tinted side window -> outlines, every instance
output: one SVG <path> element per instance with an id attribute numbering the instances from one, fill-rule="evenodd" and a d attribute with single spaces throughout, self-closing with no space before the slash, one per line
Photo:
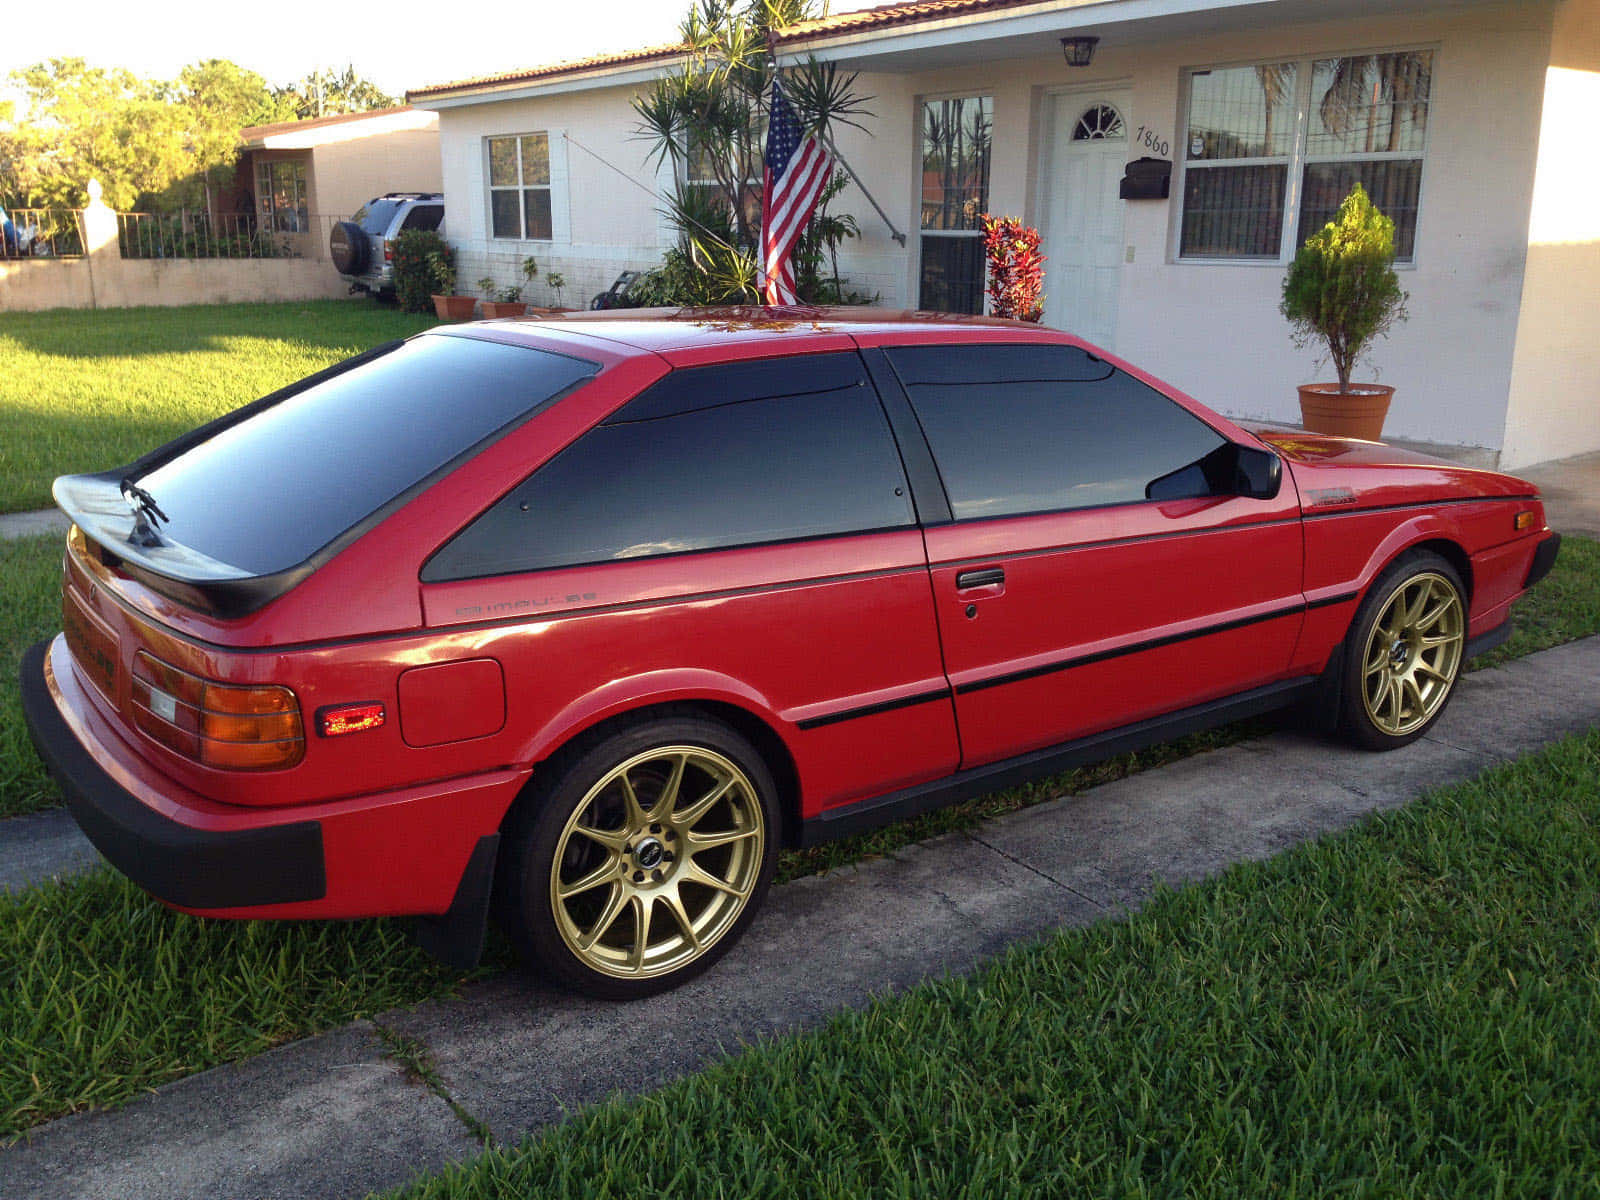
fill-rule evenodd
<path id="1" fill-rule="evenodd" d="M 420 205 L 415 207 L 407 214 L 402 223 L 401 229 L 437 230 L 443 218 L 444 212 L 443 206 L 431 205 Z"/>
<path id="2" fill-rule="evenodd" d="M 900 462 L 883 411 L 853 352 L 676 370 L 548 462 L 438 552 L 422 571 L 424 581 L 455 579 L 906 526 L 914 522 Z"/>
<path id="3" fill-rule="evenodd" d="M 925 431 L 958 520 L 1211 494 L 1217 453 L 1228 443 L 1207 425 L 1153 389 L 1082 350 L 1067 346 L 975 346 L 891 348 L 887 354 L 907 389 Z"/>

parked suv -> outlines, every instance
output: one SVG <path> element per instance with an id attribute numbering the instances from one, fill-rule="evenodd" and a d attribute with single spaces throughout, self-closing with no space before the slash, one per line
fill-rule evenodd
<path id="1" fill-rule="evenodd" d="M 440 230 L 444 217 L 444 201 L 441 193 L 392 192 L 371 200 L 358 211 L 351 220 L 337 223 L 330 234 L 330 256 L 341 277 L 351 284 L 351 291 L 367 291 L 377 296 L 394 291 L 391 241 L 406 229 Z"/>
<path id="2" fill-rule="evenodd" d="M 84 830 L 112 863 L 174 907 L 211 916 L 313 918 L 416 914 L 423 944 L 457 963 L 475 960 L 492 909 L 522 952 L 566 984 L 616 998 L 657 992 L 703 970 L 739 937 L 767 889 L 780 845 L 808 845 L 1206 726 L 1303 700 L 1373 750 L 1420 738 L 1445 708 L 1464 660 L 1506 638 L 1511 603 L 1550 569 L 1559 544 L 1529 483 L 1369 443 L 1238 425 L 1075 337 L 1021 322 L 859 310 L 745 308 L 671 313 L 628 311 L 439 328 L 371 351 L 204 426 L 126 467 L 56 480 L 55 498 L 69 516 L 62 634 L 25 654 L 21 689 L 30 730 Z"/>

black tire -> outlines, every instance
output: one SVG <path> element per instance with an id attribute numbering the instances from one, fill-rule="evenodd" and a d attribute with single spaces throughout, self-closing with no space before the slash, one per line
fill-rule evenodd
<path id="1" fill-rule="evenodd" d="M 1463 662 L 1467 632 L 1467 593 L 1458 571 L 1443 557 L 1431 551 L 1414 550 L 1401 555 L 1376 578 L 1358 610 L 1344 644 L 1338 720 L 1339 730 L 1358 746 L 1375 751 L 1396 750 L 1422 737 L 1444 712 L 1454 694 Z M 1411 597 L 1420 596 L 1424 587 L 1432 587 L 1435 598 L 1442 604 L 1445 585 L 1453 591 L 1456 610 L 1442 612 L 1435 627 L 1455 645 L 1441 648 L 1445 653 L 1419 650 L 1422 640 L 1407 629 L 1375 640 L 1379 618 L 1399 613 L 1401 589 L 1410 589 Z M 1418 690 L 1416 704 L 1411 706 L 1395 675 L 1409 664 L 1413 682 L 1423 669 L 1429 672 L 1423 687 L 1438 689 L 1425 695 Z M 1395 659 L 1385 660 L 1380 642 L 1392 641 Z M 1419 653 L 1436 655 L 1422 668 L 1416 666 Z M 1435 678 L 1440 671 L 1449 678 Z M 1388 674 L 1387 683 L 1378 676 Z"/>
<path id="2" fill-rule="evenodd" d="M 520 799 L 505 823 L 495 883 L 495 914 L 519 954 L 568 989 L 606 999 L 638 999 L 679 986 L 712 966 L 742 935 L 764 899 L 775 868 L 781 822 L 776 786 L 766 762 L 749 742 L 727 726 L 696 713 L 647 719 L 593 739 L 581 739 L 546 765 L 543 781 Z M 602 804 L 617 805 L 618 770 L 642 810 L 654 806 L 651 815 L 691 811 L 716 789 L 721 764 L 730 764 L 743 781 L 728 784 L 727 797 L 687 826 L 667 820 L 664 837 L 679 851 L 650 876 L 640 854 L 665 850 L 659 822 L 630 835 L 626 818 L 615 829 L 600 819 Z M 585 899 L 558 900 L 555 888 L 608 870 L 617 873 L 587 890 Z M 718 878 L 740 883 L 743 899 L 704 886 L 692 874 L 711 855 L 709 870 Z M 636 903 L 650 906 L 641 919 L 638 907 L 619 908 L 586 957 L 576 944 L 618 904 Z M 629 843 L 627 847 L 601 848 L 577 831 L 590 824 Z M 736 836 L 740 845 L 690 852 L 691 836 Z M 637 969 L 602 957 L 629 955 L 641 923 L 646 934 Z M 579 902 L 602 910 L 586 931 L 572 913 Z M 684 757 L 671 798 L 662 765 Z M 702 901 L 707 918 L 704 949 L 691 929 Z M 644 961 L 661 929 L 668 931 L 657 964 Z M 739 832 L 742 821 L 760 825 L 761 837 Z M 727 831 L 699 832 L 720 820 L 732 823 Z M 718 867 L 715 855 L 725 852 L 737 868 Z M 615 932 L 616 946 L 607 945 L 607 928 Z M 661 782 L 652 801 L 652 775 Z"/>
<path id="3" fill-rule="evenodd" d="M 366 271 L 370 257 L 370 249 L 366 235 L 356 223 L 349 221 L 336 223 L 330 234 L 329 252 L 331 260 L 341 275 L 360 275 Z"/>

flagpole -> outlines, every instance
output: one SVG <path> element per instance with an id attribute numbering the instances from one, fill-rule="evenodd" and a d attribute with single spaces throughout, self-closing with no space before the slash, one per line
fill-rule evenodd
<path id="1" fill-rule="evenodd" d="M 830 135 L 823 133 L 822 139 L 828 151 L 866 198 L 890 231 L 892 239 L 904 248 L 907 244 L 907 236 L 898 230 L 857 174 L 842 155 Z M 775 78 L 779 75 L 780 65 L 777 58 L 777 42 L 776 31 L 769 29 L 767 39 L 769 69 Z"/>
<path id="2" fill-rule="evenodd" d="M 907 235 L 899 231 L 847 161 L 842 155 L 830 136 L 824 136 L 828 150 L 852 181 L 866 197 L 878 215 L 889 229 L 893 240 L 903 247 L 907 245 Z"/>

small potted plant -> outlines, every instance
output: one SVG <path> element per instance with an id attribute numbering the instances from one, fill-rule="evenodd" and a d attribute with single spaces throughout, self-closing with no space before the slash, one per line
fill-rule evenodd
<path id="1" fill-rule="evenodd" d="M 553 311 L 567 311 L 562 306 L 562 298 L 561 294 L 566 282 L 563 274 L 559 272 L 551 272 L 546 277 L 547 283 L 554 292 L 556 301 Z"/>
<path id="2" fill-rule="evenodd" d="M 436 248 L 429 254 L 428 265 L 431 279 L 436 290 L 431 295 L 437 316 L 442 320 L 468 320 L 473 316 L 476 300 L 472 295 L 455 294 L 456 276 L 453 248 L 441 241 L 441 248 Z"/>
<path id="3" fill-rule="evenodd" d="M 1284 282 L 1281 311 L 1291 324 L 1296 347 L 1321 346 L 1338 374 L 1338 382 L 1299 385 L 1303 427 L 1309 431 L 1378 440 L 1395 390 L 1390 385 L 1351 383 L 1351 371 L 1375 339 L 1386 336 L 1395 323 L 1406 320 L 1406 298 L 1394 268 L 1394 223 L 1373 206 L 1364 188 L 1358 183 L 1342 204 L 1334 219 L 1307 240 L 1291 265 Z"/>
<path id="4" fill-rule="evenodd" d="M 491 277 L 485 277 L 479 280 L 479 286 L 485 297 L 480 306 L 484 318 L 519 317 L 525 315 L 526 305 L 520 302 L 521 288 L 517 286 L 499 288 Z"/>

